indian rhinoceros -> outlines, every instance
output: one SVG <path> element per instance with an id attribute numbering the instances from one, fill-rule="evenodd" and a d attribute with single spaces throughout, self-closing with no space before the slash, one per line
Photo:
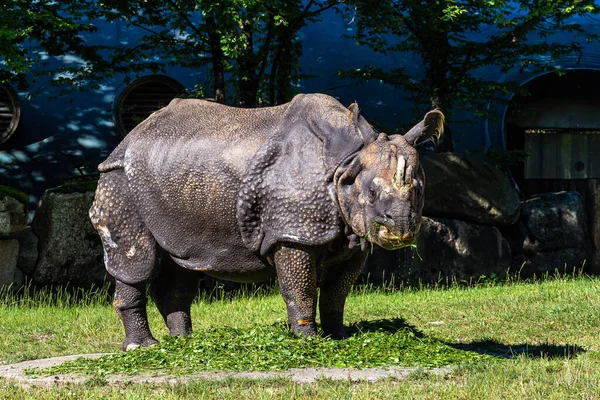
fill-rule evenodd
<path id="1" fill-rule="evenodd" d="M 345 300 L 360 272 L 373 243 L 388 249 L 402 248 L 414 242 L 421 223 L 424 177 L 415 146 L 417 141 L 441 133 L 444 116 L 435 109 L 404 136 L 379 133 L 360 115 L 356 103 L 346 108 L 333 98 L 322 94 L 301 94 L 281 106 L 256 109 L 235 108 L 208 101 L 176 99 L 138 125 L 99 167 L 101 174 L 90 217 L 102 240 L 106 269 L 116 280 L 114 306 L 124 325 L 126 336 L 122 349 L 127 350 L 156 343 L 149 329 L 146 312 L 146 284 L 150 282 L 150 293 L 172 335 L 191 333 L 190 305 L 197 292 L 199 271 L 218 278 L 242 282 L 253 282 L 277 276 L 292 331 L 305 335 L 316 335 L 317 287 L 320 291 L 319 307 L 322 332 L 335 338 L 344 337 L 343 315 Z"/>

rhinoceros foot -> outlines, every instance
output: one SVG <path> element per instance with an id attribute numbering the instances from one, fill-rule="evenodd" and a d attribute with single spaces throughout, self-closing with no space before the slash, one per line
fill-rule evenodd
<path id="1" fill-rule="evenodd" d="M 350 336 L 346 328 L 344 327 L 338 327 L 334 329 L 329 329 L 323 328 L 323 335 L 329 337 L 334 340 L 340 340 L 348 338 Z"/>
<path id="2" fill-rule="evenodd" d="M 137 349 L 141 347 L 149 347 L 158 344 L 158 341 L 152 337 L 148 337 L 150 338 L 146 338 L 143 340 L 138 340 L 127 338 L 126 338 L 121 347 L 123 351 L 129 351 Z"/>

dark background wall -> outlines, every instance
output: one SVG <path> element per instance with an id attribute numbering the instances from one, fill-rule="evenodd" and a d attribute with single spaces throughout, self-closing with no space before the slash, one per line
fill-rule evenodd
<path id="1" fill-rule="evenodd" d="M 9 141 L 0 147 L 0 184 L 16 187 L 30 194 L 33 208 L 45 189 L 61 184 L 65 179 L 84 173 L 93 173 L 97 164 L 107 156 L 122 138 L 122 134 L 115 125 L 116 102 L 126 86 L 123 76 L 106 81 L 96 90 L 59 96 L 58 89 L 41 80 L 32 85 L 29 92 L 17 92 L 22 108 L 18 128 Z M 324 92 L 336 97 L 345 105 L 357 101 L 364 116 L 377 127 L 390 133 L 402 132 L 416 121 L 418 112 L 406 94 L 379 81 L 360 83 L 342 79 L 337 75 L 340 69 L 361 67 L 366 63 L 378 64 L 385 69 L 401 64 L 411 67 L 410 71 L 416 76 L 420 74 L 418 58 L 412 54 L 386 56 L 374 53 L 367 48 L 357 46 L 351 38 L 344 37 L 353 33 L 352 23 L 332 11 L 325 14 L 322 22 L 309 25 L 299 33 L 304 49 L 301 61 L 302 73 L 315 77 L 303 79 L 298 88 L 299 92 Z M 450 121 L 454 134 L 456 152 L 462 153 L 485 147 L 506 147 L 504 118 L 506 113 L 506 105 L 491 105 L 492 115 L 486 120 L 457 112 Z M 88 40 L 104 44 L 135 43 L 139 33 L 115 23 L 99 25 L 100 31 Z M 565 69 L 600 69 L 600 57 L 595 56 L 594 45 L 589 45 L 584 56 L 576 55 L 559 63 Z M 190 90 L 202 77 L 203 71 L 169 68 L 165 74 Z M 535 75 L 515 71 L 505 75 L 491 69 L 481 73 L 499 81 L 509 79 L 524 83 L 531 81 Z M 63 57 L 51 62 L 64 63 L 82 62 L 75 57 Z M 596 24 L 588 26 L 590 30 L 597 30 Z M 454 125 L 458 120 L 471 122 Z M 594 86 L 600 82 L 589 82 Z"/>

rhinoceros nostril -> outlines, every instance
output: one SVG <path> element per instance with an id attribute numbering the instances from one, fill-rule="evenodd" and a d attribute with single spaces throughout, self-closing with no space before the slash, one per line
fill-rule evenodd
<path id="1" fill-rule="evenodd" d="M 394 226 L 395 224 L 395 222 L 392 216 L 384 213 L 381 217 L 383 224 L 387 226 Z"/>

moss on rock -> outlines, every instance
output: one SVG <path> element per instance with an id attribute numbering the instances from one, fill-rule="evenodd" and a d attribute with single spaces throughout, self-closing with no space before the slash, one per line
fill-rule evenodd
<path id="1" fill-rule="evenodd" d="M 63 194 L 82 193 L 90 191 L 95 191 L 98 183 L 98 178 L 97 176 L 92 179 L 83 181 L 69 182 L 63 184 L 59 186 L 48 190 L 47 192 L 52 193 Z"/>
<path id="2" fill-rule="evenodd" d="M 11 197 L 17 200 L 24 205 L 26 211 L 29 206 L 29 196 L 23 192 L 11 187 L 5 186 L 0 186 L 0 198 Z"/>

